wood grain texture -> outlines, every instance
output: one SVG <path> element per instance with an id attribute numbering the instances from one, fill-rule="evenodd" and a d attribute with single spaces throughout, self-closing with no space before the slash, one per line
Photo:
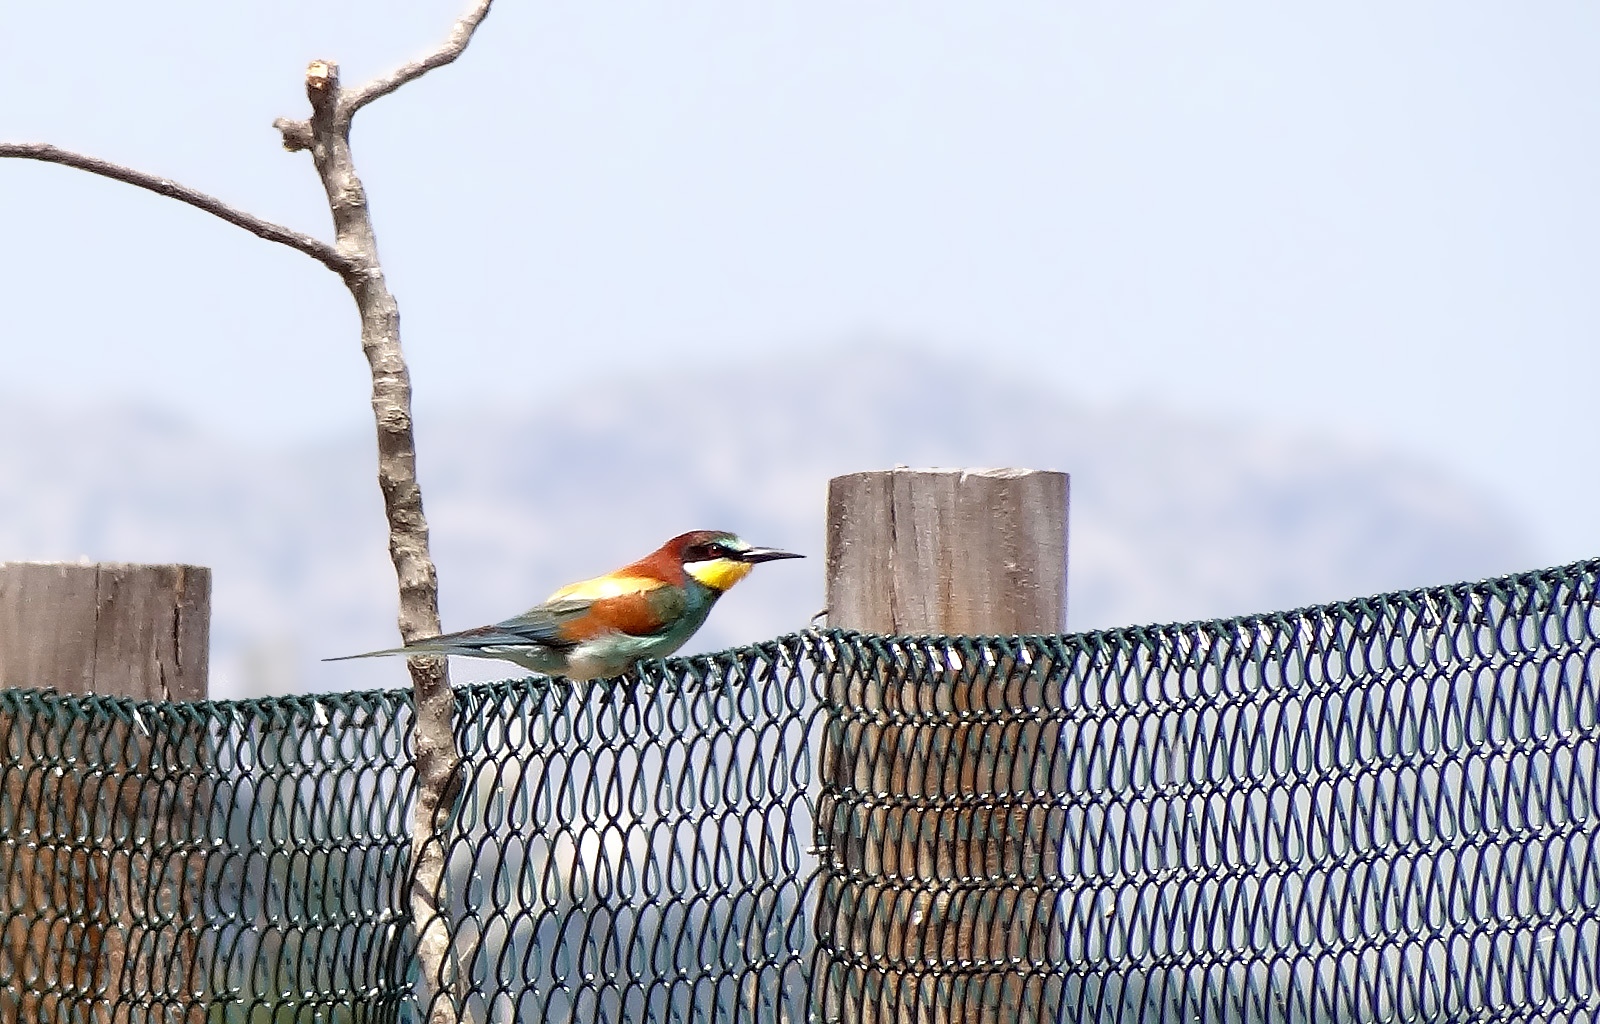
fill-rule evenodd
<path id="1" fill-rule="evenodd" d="M 1060 472 L 1010 469 L 896 469 L 835 477 L 829 486 L 826 567 L 828 623 L 833 627 L 888 634 L 1054 634 L 1066 629 L 1068 475 Z"/>
<path id="2" fill-rule="evenodd" d="M 116 563 L 0 563 L 0 686 L 54 689 L 64 693 L 96 693 L 154 700 L 200 700 L 208 694 L 210 569 L 188 565 L 139 565 Z"/>
<path id="3" fill-rule="evenodd" d="M 1059 699 L 1032 668 L 1004 658 L 982 673 L 947 655 L 933 658 L 915 671 L 886 662 L 871 672 L 843 672 L 830 681 L 829 701 L 846 711 L 842 727 L 827 732 L 820 771 L 826 785 L 819 808 L 831 884 L 821 896 L 825 925 L 853 962 L 828 982 L 823 1015 L 870 1024 L 953 1022 L 1016 1024 L 1052 1018 L 1041 976 L 1014 967 L 1044 955 L 1048 941 L 1040 903 L 1059 867 L 1063 818 L 1049 799 L 1061 724 L 1045 714 Z M 830 483 L 826 567 L 828 623 L 834 627 L 894 635 L 982 635 L 1055 634 L 1065 629 L 1069 479 L 1064 473 L 1022 470 L 895 470 L 837 477 Z"/>
<path id="4" fill-rule="evenodd" d="M 205 759 L 203 730 L 164 726 L 155 716 L 132 725 L 102 707 L 41 721 L 0 713 L 0 758 L 5 761 L 7 785 L 0 792 L 0 885 L 8 928 L 0 938 L 0 956 L 25 983 L 0 995 L 0 1024 L 48 1019 L 129 1020 L 133 1005 L 119 1001 L 128 970 L 141 977 L 186 979 L 177 989 L 195 993 L 193 922 L 203 853 L 194 852 L 187 809 L 203 796 Z M 210 570 L 186 565 L 3 563 L 0 567 L 0 686 L 167 701 L 201 700 L 208 694 Z M 201 1024 L 205 1009 L 193 1000 L 183 1007 L 169 1006 L 169 1020 Z M 186 842 L 191 851 L 158 857 L 151 852 L 165 840 Z M 150 778 L 156 760 L 166 765 L 168 777 L 156 788 Z M 179 909 L 171 918 L 150 913 L 153 906 Z M 99 831 L 86 836 L 84 822 L 94 822 Z M 192 767 L 173 774 L 175 762 Z M 35 766 L 41 751 L 50 760 Z"/>

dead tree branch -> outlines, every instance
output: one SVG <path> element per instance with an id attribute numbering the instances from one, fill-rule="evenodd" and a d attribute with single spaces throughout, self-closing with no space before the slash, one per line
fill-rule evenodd
<path id="1" fill-rule="evenodd" d="M 342 276 L 356 272 L 356 264 L 332 246 L 316 238 L 265 220 L 231 206 L 214 197 L 174 181 L 94 157 L 66 150 L 45 143 L 0 143 L 0 157 L 29 159 L 71 167 L 126 183 L 187 204 L 244 229 L 261 238 L 294 248 L 314 258 Z"/>
<path id="2" fill-rule="evenodd" d="M 355 90 L 342 90 L 336 63 L 316 60 L 308 68 L 305 82 L 312 115 L 305 120 L 281 118 L 275 121 L 286 150 L 309 150 L 327 196 L 336 234 L 333 246 L 255 217 L 172 181 L 42 144 L 0 144 L 0 155 L 59 163 L 120 180 L 193 205 L 265 238 L 304 251 L 337 272 L 352 294 L 360 315 L 362 345 L 373 377 L 372 402 L 377 428 L 378 473 L 390 535 L 390 552 L 399 584 L 399 631 L 406 642 L 440 633 L 436 577 L 417 477 L 409 373 L 401 351 L 398 306 L 383 276 L 364 188 L 355 168 L 349 140 L 352 117 L 361 107 L 458 58 L 489 11 L 492 0 L 473 0 L 472 9 L 456 22 L 446 42 L 431 53 Z M 411 911 L 422 975 L 430 992 L 419 993 L 429 1024 L 457 1024 L 459 1018 L 452 994 L 459 975 L 444 904 L 445 850 L 440 832 L 449 817 L 459 781 L 460 755 L 454 740 L 454 699 L 444 658 L 414 658 L 407 661 L 413 683 L 416 796 L 413 818 Z"/>
<path id="3" fill-rule="evenodd" d="M 405 64 L 389 74 L 381 76 L 354 90 L 341 90 L 336 98 L 332 113 L 334 125 L 347 131 L 355 113 L 368 104 L 435 69 L 451 63 L 459 57 L 490 10 L 493 0 L 477 0 L 472 10 L 457 21 L 445 43 L 423 57 Z M 291 152 L 309 149 L 313 144 L 313 131 L 309 120 L 280 117 L 273 122 L 281 134 L 284 147 Z"/>
<path id="4" fill-rule="evenodd" d="M 340 102 L 339 115 L 346 123 L 364 106 L 430 71 L 450 63 L 457 59 L 466 48 L 477 28 L 488 15 L 493 0 L 477 0 L 472 10 L 457 21 L 445 43 L 421 59 L 406 63 L 390 74 L 376 79 L 342 97 Z"/>
<path id="5" fill-rule="evenodd" d="M 306 120 L 279 118 L 275 123 L 288 150 L 309 150 L 327 195 L 339 251 L 353 258 L 362 269 L 344 277 L 360 312 L 363 349 L 371 368 L 380 483 L 390 530 L 390 552 L 399 583 L 399 630 L 406 642 L 440 633 L 436 577 L 416 472 L 409 374 L 401 351 L 398 308 L 382 272 L 364 186 L 356 172 L 349 140 L 352 118 L 362 106 L 459 57 L 490 9 L 491 0 L 475 0 L 472 10 L 456 23 L 447 42 L 432 53 L 354 91 L 342 89 L 336 63 L 316 60 L 308 68 L 305 82 L 312 115 Z M 459 1018 L 452 993 L 461 979 L 445 909 L 446 853 L 440 830 L 449 817 L 459 781 L 460 757 L 454 738 L 455 701 L 444 658 L 412 658 L 407 661 L 413 683 L 416 795 L 412 823 L 411 914 L 425 992 L 420 994 L 428 1024 L 456 1024 Z"/>
<path id="6" fill-rule="evenodd" d="M 403 642 L 439 634 L 436 569 L 429 553 L 428 531 L 416 471 L 409 374 L 401 351 L 399 311 L 381 270 L 365 189 L 355 169 L 349 142 L 350 123 L 339 118 L 341 91 L 337 64 L 316 60 L 307 69 L 306 88 L 313 114 L 304 125 L 309 150 L 327 195 L 339 248 L 360 262 L 363 271 L 345 278 L 360 313 L 362 345 L 372 376 L 372 403 L 377 429 L 378 475 L 389 526 L 391 555 L 399 585 L 398 625 Z M 414 749 L 417 786 L 412 825 L 412 915 L 422 976 L 428 988 L 427 1020 L 432 1024 L 454 1024 L 456 1017 L 451 993 L 450 931 L 443 912 L 444 850 L 437 828 L 449 811 L 444 799 L 460 765 L 453 732 L 454 700 L 444 658 L 409 658 L 414 696 Z"/>

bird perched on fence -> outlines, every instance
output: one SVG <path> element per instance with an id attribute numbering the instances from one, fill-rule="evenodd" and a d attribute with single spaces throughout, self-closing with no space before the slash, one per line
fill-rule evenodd
<path id="1" fill-rule="evenodd" d="M 507 660 L 532 671 L 583 681 L 623 674 L 641 659 L 667 656 L 682 646 L 702 626 L 716 600 L 761 562 L 804 556 L 776 549 L 753 546 L 731 533 L 719 531 L 693 531 L 673 538 L 650 555 L 606 575 L 568 585 L 524 613 L 498 623 L 411 642 L 406 646 L 325 660 L 333 661 L 382 656 L 450 655 Z"/>

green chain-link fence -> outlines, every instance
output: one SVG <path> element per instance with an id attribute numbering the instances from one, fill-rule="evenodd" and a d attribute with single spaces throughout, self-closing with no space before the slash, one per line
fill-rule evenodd
<path id="1" fill-rule="evenodd" d="M 1600 1016 L 1600 561 L 1555 570 L 1243 619 L 1042 638 L 892 638 L 815 631 L 721 654 L 646 665 L 634 679 L 579 686 L 537 679 L 460 689 L 457 735 L 467 773 L 444 842 L 454 976 L 441 990 L 471 1021 L 1334 1021 L 1593 1020 Z M 421 1019 L 407 899 L 410 812 L 409 695 L 399 692 L 166 706 L 10 690 L 0 701 L 0 1021 L 401 1022 Z"/>

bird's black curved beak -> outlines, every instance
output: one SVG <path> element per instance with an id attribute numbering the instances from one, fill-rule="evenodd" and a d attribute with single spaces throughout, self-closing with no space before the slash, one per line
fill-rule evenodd
<path id="1" fill-rule="evenodd" d="M 806 556 L 771 548 L 753 547 L 740 552 L 737 557 L 739 561 L 753 564 L 773 560 L 801 558 Z"/>

